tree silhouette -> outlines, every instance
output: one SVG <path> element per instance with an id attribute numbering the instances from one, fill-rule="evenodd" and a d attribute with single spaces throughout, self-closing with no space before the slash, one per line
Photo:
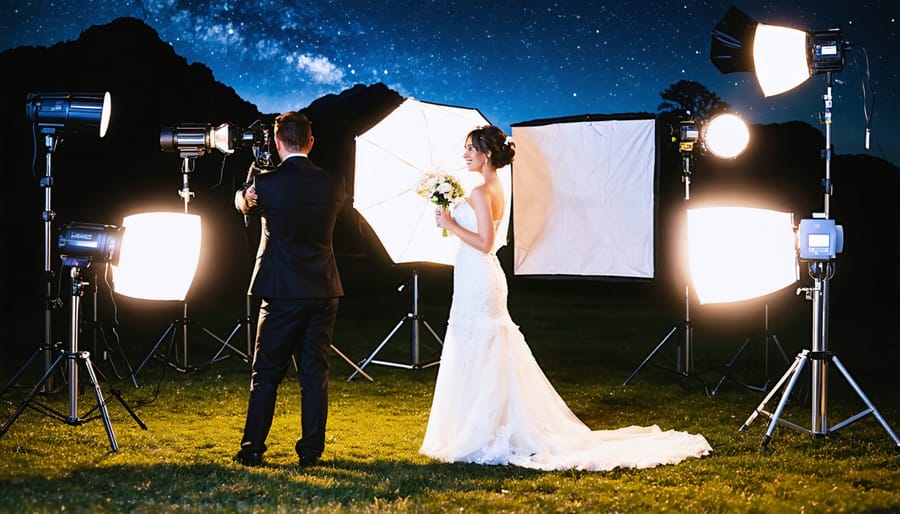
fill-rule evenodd
<path id="1" fill-rule="evenodd" d="M 657 106 L 659 123 L 675 126 L 682 120 L 687 120 L 691 119 L 699 122 L 707 120 L 716 114 L 730 110 L 730 105 L 713 92 L 698 82 L 694 81 L 681 80 L 671 85 L 659 94 L 664 101 Z"/>

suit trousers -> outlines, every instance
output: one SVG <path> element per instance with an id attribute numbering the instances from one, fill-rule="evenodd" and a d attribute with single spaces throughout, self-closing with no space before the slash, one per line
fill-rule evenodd
<path id="1" fill-rule="evenodd" d="M 339 298 L 284 299 L 278 298 L 263 298 L 260 307 L 251 377 L 249 401 L 241 449 L 266 451 L 265 443 L 273 421 L 278 387 L 286 375 L 293 357 L 297 371 L 296 375 L 300 388 L 301 436 L 295 446 L 297 453 L 321 455 L 325 445 L 325 434 L 328 406 L 328 377 L 329 367 L 328 352 L 332 342 L 333 330 L 338 308 Z"/>

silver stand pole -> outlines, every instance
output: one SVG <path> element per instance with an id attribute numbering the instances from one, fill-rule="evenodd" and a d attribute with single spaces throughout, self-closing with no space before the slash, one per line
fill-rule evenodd
<path id="1" fill-rule="evenodd" d="M 422 323 L 440 345 L 443 345 L 443 341 L 426 321 L 420 315 L 418 309 L 418 301 L 419 295 L 417 270 L 414 269 L 411 281 L 413 288 L 412 310 L 400 319 L 390 332 L 367 358 L 361 362 L 357 370 L 350 375 L 347 381 L 349 382 L 370 363 L 386 366 L 397 367 L 407 369 L 421 369 L 430 367 L 440 363 L 440 359 L 427 363 L 420 362 L 419 343 L 419 324 Z M 387 361 L 375 360 L 375 357 L 405 322 L 410 322 L 411 334 L 411 363 L 402 363 Z M 399 292 L 405 288 L 405 284 L 398 288 Z"/>
<path id="2" fill-rule="evenodd" d="M 676 348 L 676 367 L 674 371 L 683 376 L 694 376 L 693 327 L 690 316 L 690 292 L 689 285 L 685 285 L 684 295 L 685 303 L 685 317 L 683 322 L 676 324 L 628 377 L 623 383 L 623 386 L 627 385 L 632 379 L 662 348 L 665 344 L 679 329 L 682 333 L 682 345 Z M 683 170 L 682 179 L 685 189 L 685 221 L 687 212 L 687 203 L 690 198 L 690 186 L 692 145 L 685 146 L 682 142 L 682 156 Z"/>
<path id="3" fill-rule="evenodd" d="M 39 185 L 44 189 L 44 203 L 45 207 L 42 213 L 42 218 L 44 225 L 44 254 L 43 258 L 45 287 L 43 330 L 44 340 L 43 344 L 44 366 L 45 371 L 50 369 L 52 358 L 52 311 L 53 307 L 52 290 L 51 248 L 52 232 L 52 224 L 55 214 L 51 207 L 53 181 L 52 176 L 52 155 L 55 150 L 58 141 L 54 133 L 46 133 L 44 137 L 46 150 L 45 163 L 45 174 Z M 46 382 L 46 389 L 51 391 L 54 387 L 52 375 Z"/>

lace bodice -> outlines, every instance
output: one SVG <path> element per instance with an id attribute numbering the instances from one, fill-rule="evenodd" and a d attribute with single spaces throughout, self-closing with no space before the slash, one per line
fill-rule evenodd
<path id="1" fill-rule="evenodd" d="M 485 254 L 464 243 L 460 244 L 454 268 L 454 281 L 453 298 L 450 315 L 451 319 L 458 316 L 474 319 L 508 316 L 506 307 L 507 297 L 507 284 L 505 275 L 496 256 L 496 249 L 500 246 L 495 242 L 492 252 Z M 453 218 L 464 228 L 477 233 L 475 212 L 467 202 L 463 202 L 453 211 Z"/>

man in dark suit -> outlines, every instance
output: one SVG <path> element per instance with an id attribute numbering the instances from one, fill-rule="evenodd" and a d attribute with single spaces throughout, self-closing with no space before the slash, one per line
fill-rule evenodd
<path id="1" fill-rule="evenodd" d="M 287 112 L 276 118 L 274 126 L 276 149 L 281 161 L 276 169 L 257 174 L 235 193 L 235 207 L 244 214 L 261 215 L 261 235 L 249 292 L 261 300 L 251 378 L 249 402 L 241 447 L 234 460 L 246 466 L 261 466 L 266 448 L 265 442 L 272 423 L 278 386 L 286 375 L 293 356 L 301 392 L 301 436 L 295 447 L 301 466 L 315 465 L 324 451 L 328 400 L 328 356 L 339 299 L 344 294 L 332 245 L 334 226 L 345 195 L 344 181 L 341 175 L 323 170 L 309 160 L 308 154 L 314 143 L 310 122 L 303 113 Z"/>

